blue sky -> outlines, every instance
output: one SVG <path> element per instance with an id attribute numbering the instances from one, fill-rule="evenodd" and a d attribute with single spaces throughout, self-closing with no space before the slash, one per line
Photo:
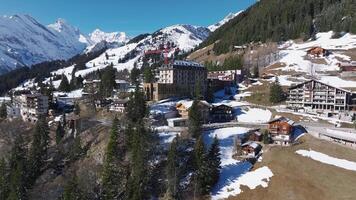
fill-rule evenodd
<path id="1" fill-rule="evenodd" d="M 254 3 L 257 0 L 0 0 L 0 15 L 29 14 L 43 24 L 48 24 L 52 23 L 58 18 L 62 18 L 71 24 L 79 28 L 83 33 L 89 33 L 97 28 L 107 32 L 116 31 L 122 31 L 127 33 L 132 36 L 142 33 L 152 32 L 163 27 L 175 24 L 189 24 L 205 26 L 212 24 L 220 20 L 229 13 L 245 9 Z"/>

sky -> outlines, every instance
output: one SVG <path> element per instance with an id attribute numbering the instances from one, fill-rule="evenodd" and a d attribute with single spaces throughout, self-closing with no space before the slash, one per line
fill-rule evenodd
<path id="1" fill-rule="evenodd" d="M 230 12 L 234 13 L 245 9 L 257 1 L 255 0 L 0 0 L 0 15 L 29 14 L 43 24 L 49 24 L 54 22 L 59 18 L 65 19 L 70 24 L 77 27 L 84 33 L 88 34 L 97 28 L 107 32 L 119 31 L 126 32 L 128 35 L 133 36 L 143 33 L 150 33 L 167 26 L 175 24 L 189 24 L 203 26 L 207 26 L 216 23 L 226 16 Z"/>

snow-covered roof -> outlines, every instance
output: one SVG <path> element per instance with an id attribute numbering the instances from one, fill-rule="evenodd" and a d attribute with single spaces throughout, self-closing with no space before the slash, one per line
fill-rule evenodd
<path id="1" fill-rule="evenodd" d="M 241 145 L 242 147 L 247 146 L 249 146 L 255 149 L 260 146 L 258 143 L 251 141 L 249 141 Z"/>
<path id="2" fill-rule="evenodd" d="M 187 109 L 190 109 L 191 105 L 192 107 L 193 101 L 194 100 L 182 100 L 178 102 L 177 101 L 177 106 L 182 105 Z M 211 106 L 210 105 L 207 101 L 203 100 L 205 101 L 199 101 L 199 103 L 207 106 Z"/>
<path id="3" fill-rule="evenodd" d="M 267 123 L 272 123 L 277 121 L 281 121 L 286 122 L 290 125 L 292 125 L 290 126 L 294 125 L 295 122 L 292 120 L 288 118 L 282 116 L 274 119 L 273 119 Z"/>

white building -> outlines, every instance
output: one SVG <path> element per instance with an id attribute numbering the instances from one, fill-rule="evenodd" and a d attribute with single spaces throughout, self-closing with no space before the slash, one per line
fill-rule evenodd
<path id="1" fill-rule="evenodd" d="M 23 120 L 29 122 L 35 123 L 41 115 L 42 116 L 46 116 L 48 112 L 48 97 L 38 93 L 36 94 L 24 94 L 15 98 L 14 100 L 14 104 L 13 105 L 20 108 L 20 114 Z"/>

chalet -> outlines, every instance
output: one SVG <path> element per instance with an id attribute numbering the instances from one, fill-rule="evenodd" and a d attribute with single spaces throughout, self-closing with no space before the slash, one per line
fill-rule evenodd
<path id="1" fill-rule="evenodd" d="M 341 88 L 330 85 L 317 80 L 313 79 L 297 85 L 290 87 L 288 92 L 287 103 L 290 108 L 295 109 L 311 110 L 323 112 L 330 111 L 328 112 L 338 113 L 341 111 L 356 111 L 356 93 L 351 91 L 346 88 Z"/>
<path id="2" fill-rule="evenodd" d="M 308 50 L 307 51 L 307 55 L 310 55 L 316 57 L 324 56 L 328 56 L 329 53 L 331 53 L 327 50 L 323 48 L 319 47 L 313 47 Z"/>
<path id="3" fill-rule="evenodd" d="M 233 118 L 232 111 L 233 111 L 232 107 L 225 105 L 222 104 L 222 105 L 213 106 L 210 111 L 210 118 L 212 122 L 227 122 L 232 120 Z"/>
<path id="4" fill-rule="evenodd" d="M 110 110 L 113 111 L 121 113 L 124 113 L 126 109 L 128 101 L 128 99 L 117 99 L 113 101 L 110 106 Z"/>
<path id="5" fill-rule="evenodd" d="M 292 137 L 291 137 L 293 129 L 294 121 L 284 117 L 280 117 L 275 119 L 274 119 L 269 122 L 268 123 L 268 131 L 271 137 L 275 144 L 279 144 L 280 145 L 285 146 L 289 145 L 292 141 Z"/>
<path id="6" fill-rule="evenodd" d="M 260 154 L 262 147 L 261 145 L 257 143 L 252 141 L 249 141 L 241 145 L 241 149 L 242 153 L 241 157 L 248 158 L 254 158 L 258 156 Z"/>
<path id="7" fill-rule="evenodd" d="M 188 100 L 182 100 L 176 104 L 176 108 L 177 110 L 179 115 L 183 118 L 188 118 L 189 111 L 193 103 L 193 101 L 192 100 L 186 101 Z M 198 104 L 199 109 L 202 116 L 202 119 L 204 123 L 208 122 L 209 120 L 210 109 L 211 107 L 209 103 L 205 101 L 199 101 Z"/>
<path id="8" fill-rule="evenodd" d="M 263 136 L 261 132 L 257 129 L 258 130 L 252 130 L 247 133 L 246 134 L 246 140 L 249 141 L 254 141 L 258 142 L 262 141 L 262 136 Z"/>

